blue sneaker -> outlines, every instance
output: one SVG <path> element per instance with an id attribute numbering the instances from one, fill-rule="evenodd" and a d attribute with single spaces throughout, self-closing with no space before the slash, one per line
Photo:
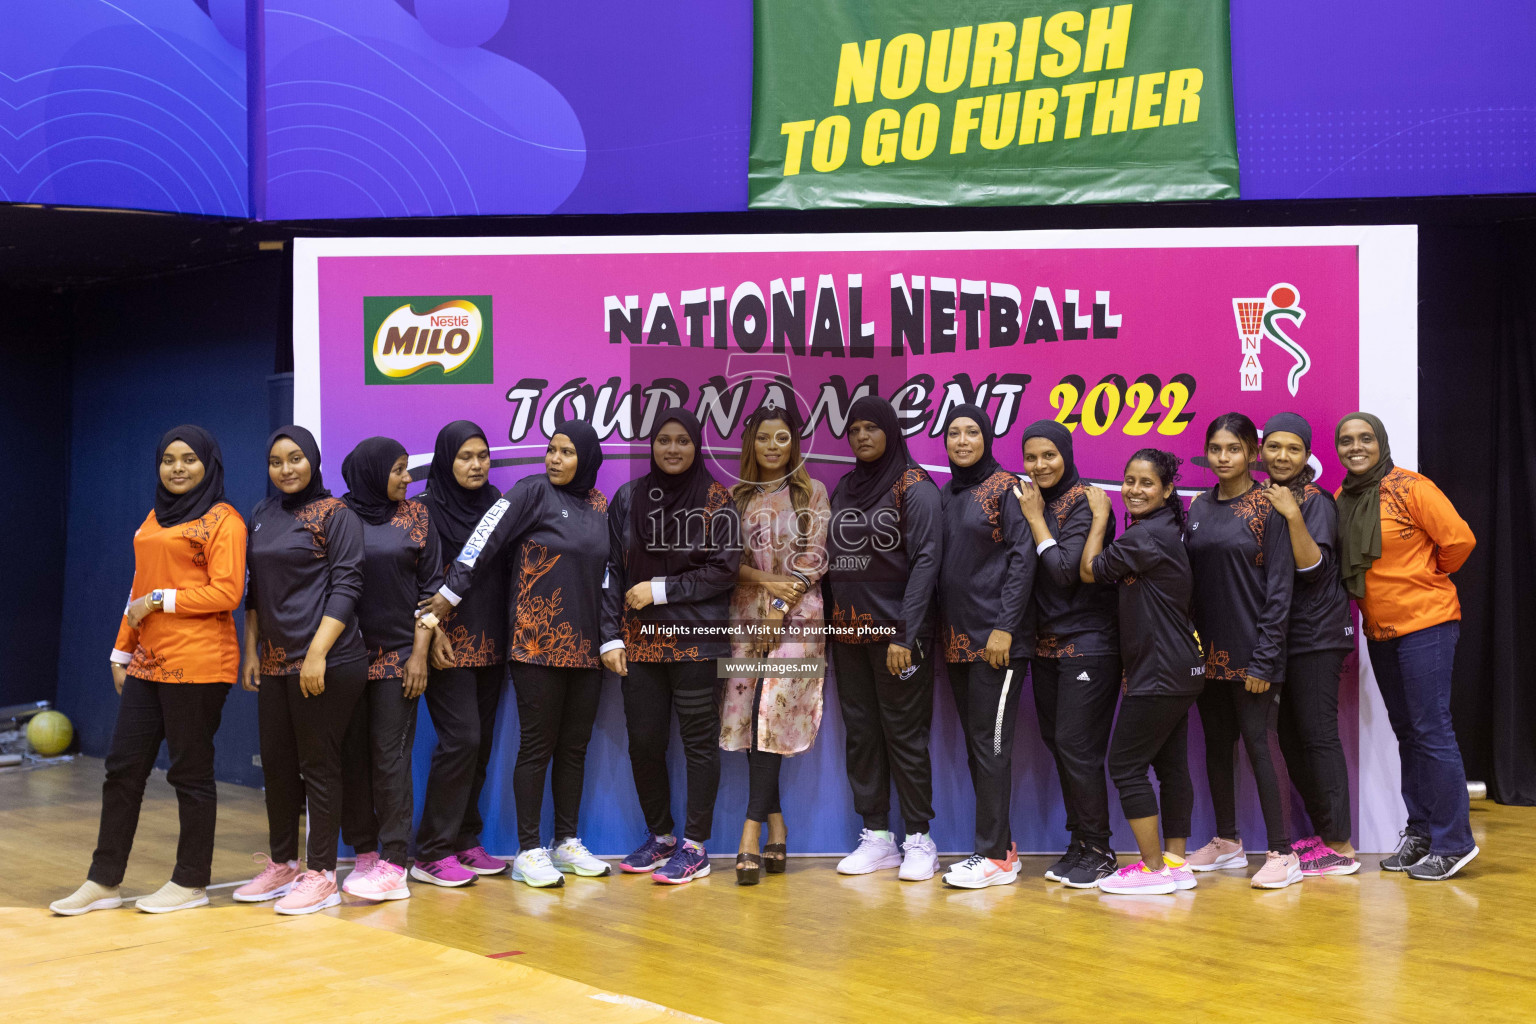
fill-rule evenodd
<path id="1" fill-rule="evenodd" d="M 650 873 L 667 862 L 677 849 L 678 843 L 674 836 L 659 837 L 651 833 L 641 846 L 621 861 L 620 869 L 627 873 Z"/>
<path id="2" fill-rule="evenodd" d="M 655 882 L 663 884 L 684 884 L 706 876 L 711 872 L 708 856 L 702 844 L 686 839 L 672 856 L 651 876 Z"/>

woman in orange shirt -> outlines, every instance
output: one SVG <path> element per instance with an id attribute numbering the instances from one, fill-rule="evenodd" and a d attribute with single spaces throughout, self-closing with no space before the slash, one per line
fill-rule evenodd
<path id="1" fill-rule="evenodd" d="M 199 427 L 184 424 L 163 435 L 157 453 L 159 479 L 154 507 L 134 536 L 135 571 L 131 593 L 111 656 L 114 683 L 121 700 L 106 767 L 98 844 L 86 882 L 73 895 L 50 904 L 53 912 L 68 916 L 121 906 L 119 890 L 133 842 L 145 785 L 163 738 L 171 757 L 167 778 L 179 797 L 180 827 L 176 868 L 162 889 L 137 901 L 138 910 L 163 913 L 206 905 L 215 830 L 214 740 L 226 697 L 238 673 L 239 653 L 232 613 L 241 601 L 245 575 L 246 525 L 224 498 L 222 461 L 217 441 Z"/>
<path id="2" fill-rule="evenodd" d="M 1475 537 L 1444 494 L 1425 476 L 1394 466 L 1384 425 L 1376 416 L 1359 411 L 1346 416 L 1336 428 L 1336 450 L 1348 475 L 1338 493 L 1340 562 L 1345 588 L 1358 604 L 1366 632 L 1370 661 L 1399 746 L 1402 793 L 1409 817 L 1397 852 L 1381 862 L 1381 868 L 1426 881 L 1450 878 L 1479 853 L 1470 829 L 1467 784 L 1450 712 L 1452 670 L 1461 614 L 1456 589 L 1448 576 L 1462 566 L 1475 546 Z"/>

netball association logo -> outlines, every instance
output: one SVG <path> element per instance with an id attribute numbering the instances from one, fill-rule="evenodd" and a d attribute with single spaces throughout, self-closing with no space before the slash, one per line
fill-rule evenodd
<path id="1" fill-rule="evenodd" d="M 1261 361 L 1261 344 L 1266 338 L 1292 357 L 1293 363 L 1287 374 L 1287 387 L 1292 397 L 1297 395 L 1301 377 L 1311 368 L 1311 360 L 1306 350 L 1279 327 L 1277 320 L 1288 319 L 1299 327 L 1306 316 L 1300 305 L 1299 290 L 1293 285 L 1281 282 L 1271 286 L 1264 298 L 1234 298 L 1232 302 L 1241 346 L 1240 382 L 1242 391 L 1262 391 L 1263 368 Z"/>

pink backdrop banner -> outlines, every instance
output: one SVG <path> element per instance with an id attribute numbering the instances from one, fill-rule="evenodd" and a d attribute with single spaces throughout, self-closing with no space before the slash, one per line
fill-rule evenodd
<path id="1" fill-rule="evenodd" d="M 805 415 L 813 413 L 822 388 L 838 377 L 849 395 L 872 374 L 879 395 L 900 399 L 915 456 L 932 467 L 946 465 L 937 432 L 946 398 L 970 399 L 989 380 L 985 405 L 1001 427 L 997 451 L 1005 466 L 1019 469 L 1021 429 L 1039 417 L 1073 421 L 1080 470 L 1096 479 L 1117 480 L 1127 457 L 1141 446 L 1165 447 L 1186 458 L 1200 452 L 1204 425 L 1222 411 L 1241 410 L 1259 422 L 1278 410 L 1298 411 L 1325 438 L 1339 415 L 1358 407 L 1359 278 L 1354 246 L 1219 248 L 837 252 L 587 254 L 326 258 L 319 263 L 321 431 L 329 451 L 343 453 L 363 437 L 388 432 L 414 453 L 429 453 L 437 429 L 450 419 L 469 418 L 485 427 L 493 447 L 541 454 L 546 420 L 574 414 L 591 420 L 601 398 L 593 392 L 614 378 L 613 396 L 640 385 L 637 413 L 676 402 L 676 393 L 645 399 L 644 388 L 667 376 L 682 383 L 687 407 L 735 411 L 735 426 L 761 403 L 774 376 L 787 375 Z M 364 380 L 371 344 L 363 323 L 366 296 L 492 296 L 494 378 L 487 384 L 377 385 Z M 1309 365 L 1291 393 L 1288 377 L 1298 358 L 1268 336 L 1244 343 L 1233 299 L 1265 300 L 1276 285 L 1288 286 L 1297 315 L 1276 317 L 1272 325 L 1305 352 Z M 816 456 L 847 456 L 841 430 L 824 418 L 813 424 L 806 448 Z M 753 291 L 764 298 L 768 337 L 726 323 L 733 300 L 743 326 L 750 320 Z M 705 414 L 706 444 L 736 450 L 740 434 Z M 623 422 L 601 432 L 617 455 L 636 432 Z M 774 315 L 776 282 L 786 310 L 801 309 L 800 326 Z M 916 307 L 916 331 L 898 335 L 893 317 Z M 716 374 L 727 381 L 722 402 L 700 392 Z M 620 463 L 604 474 L 608 488 L 636 467 Z M 1340 471 L 1332 458 L 1323 459 L 1323 483 L 1335 484 Z M 514 463 L 492 477 L 503 486 L 520 474 Z M 1094 409 L 1083 422 L 1089 391 L 1104 382 Z M 706 296 L 689 311 L 689 291 Z M 608 400 L 600 420 L 610 419 L 616 402 Z M 1185 487 L 1205 480 L 1190 471 Z M 819 325 L 823 351 L 813 355 Z"/>
<path id="2" fill-rule="evenodd" d="M 678 404 L 700 413 L 712 472 L 732 483 L 741 445 L 740 423 L 766 399 L 796 402 L 808 423 L 804 445 L 813 473 L 831 488 L 850 465 L 844 422 L 851 399 L 867 391 L 895 401 L 914 456 L 944 482 L 948 467 L 938 433 L 945 408 L 962 400 L 982 403 L 999 427 L 994 452 L 1005 468 L 1020 472 L 1022 430 L 1035 419 L 1056 418 L 1072 426 L 1078 467 L 1086 478 L 1117 485 L 1128 456 L 1140 447 L 1163 447 L 1188 460 L 1201 452 L 1205 427 L 1219 413 L 1241 410 L 1260 424 L 1279 410 L 1301 413 L 1313 426 L 1321 484 L 1332 490 L 1342 475 L 1330 443 L 1333 423 L 1364 401 L 1360 371 L 1398 343 L 1413 353 L 1411 300 L 1404 310 L 1371 262 L 1393 238 L 1367 237 L 1372 228 L 1206 231 L 520 239 L 356 239 L 302 244 L 295 256 L 296 419 L 318 430 L 331 466 L 367 435 L 386 434 L 405 444 L 420 482 L 439 427 L 461 417 L 482 425 L 493 449 L 492 482 L 505 489 L 521 475 L 542 471 L 543 449 L 557 419 L 573 416 L 594 422 L 608 456 L 598 485 L 608 493 L 647 468 L 646 430 L 661 410 Z M 829 683 L 824 736 L 785 773 L 787 811 L 800 805 L 802 850 L 843 851 L 859 828 L 841 776 L 842 728 Z M 475 304 L 485 324 L 475 352 L 450 374 L 434 365 L 412 376 L 381 377 L 377 358 L 383 313 L 408 304 L 426 350 L 430 311 L 453 299 Z M 594 849 L 625 853 L 640 833 L 616 693 L 609 695 L 593 741 L 584 828 Z M 1055 773 L 1024 699 L 1016 755 L 1015 835 L 1021 849 L 1052 850 L 1065 845 Z M 941 682 L 933 742 L 940 849 L 969 851 L 972 808 L 958 724 Z M 717 835 L 731 834 L 745 806 L 745 760 L 727 755 Z M 488 786 L 489 829 L 515 849 L 512 802 L 498 775 Z M 1357 761 L 1357 688 L 1346 684 L 1341 711 L 1353 775 Z M 1213 825 L 1196 742 L 1197 844 Z M 503 704 L 501 748 L 509 774 L 517 717 L 510 699 Z M 1186 495 L 1215 482 L 1209 471 L 1186 464 L 1180 486 Z M 1242 810 L 1247 834 L 1263 835 L 1251 791 Z M 1117 846 L 1130 843 L 1116 810 Z M 1366 310 L 1391 310 L 1392 324 Z"/>

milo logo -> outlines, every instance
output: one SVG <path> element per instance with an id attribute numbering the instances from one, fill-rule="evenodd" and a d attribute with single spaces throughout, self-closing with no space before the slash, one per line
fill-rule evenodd
<path id="1" fill-rule="evenodd" d="M 491 296 L 372 296 L 364 298 L 365 356 L 365 379 L 367 384 L 488 384 L 492 382 L 492 336 Z"/>

